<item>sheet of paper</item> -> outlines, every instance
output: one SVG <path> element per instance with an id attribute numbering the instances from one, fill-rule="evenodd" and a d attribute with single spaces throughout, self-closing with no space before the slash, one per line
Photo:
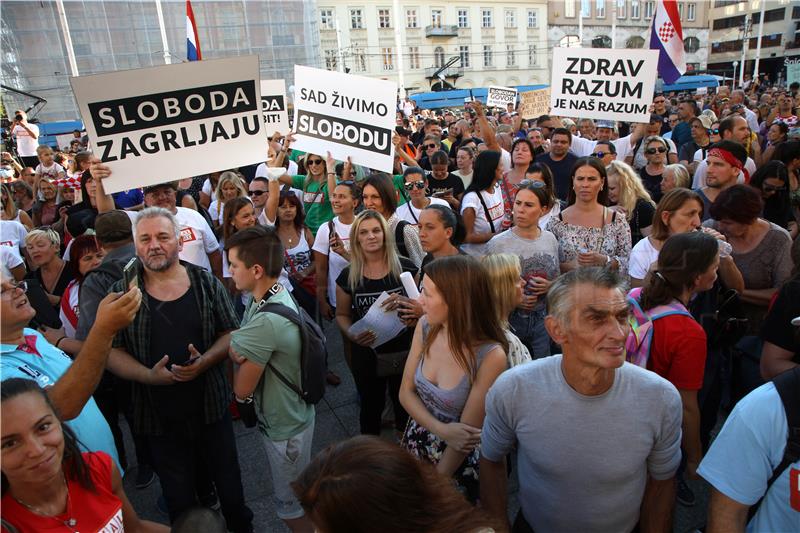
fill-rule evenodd
<path id="1" fill-rule="evenodd" d="M 374 348 L 378 347 L 399 335 L 406 327 L 398 316 L 396 310 L 388 311 L 384 310 L 381 306 L 389 297 L 388 293 L 384 291 L 372 305 L 363 318 L 353 324 L 349 330 L 350 336 L 356 336 L 365 331 L 370 330 L 375 333 L 376 339 L 370 347 Z"/>

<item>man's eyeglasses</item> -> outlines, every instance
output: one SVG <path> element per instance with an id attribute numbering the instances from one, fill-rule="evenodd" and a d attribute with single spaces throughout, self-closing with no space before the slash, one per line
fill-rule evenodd
<path id="1" fill-rule="evenodd" d="M 658 147 L 660 148 L 650 148 L 645 150 L 645 154 L 649 155 L 653 155 L 657 153 L 663 153 L 667 152 L 667 149 L 663 147 Z"/>
<path id="2" fill-rule="evenodd" d="M 611 152 L 607 152 L 599 151 L 597 152 L 589 155 L 596 158 L 601 159 L 607 155 L 613 155 L 613 153 Z"/>
<path id="3" fill-rule="evenodd" d="M 763 191 L 766 192 L 782 192 L 786 190 L 788 188 L 784 185 L 785 186 L 775 186 L 765 183 L 762 186 Z"/>
<path id="4" fill-rule="evenodd" d="M 252 196 L 257 196 L 257 197 L 267 193 L 267 191 L 257 190 L 252 190 L 248 193 Z"/>
<path id="5" fill-rule="evenodd" d="M 0 290 L 0 297 L 7 298 L 12 297 L 15 290 L 20 289 L 24 292 L 26 292 L 28 287 L 27 281 L 23 281 L 17 282 L 9 282 L 9 287 Z"/>
<path id="6" fill-rule="evenodd" d="M 437 145 L 435 144 L 425 144 L 424 146 L 426 149 L 431 148 L 437 148 Z"/>
<path id="7" fill-rule="evenodd" d="M 420 181 L 413 182 L 407 183 L 404 184 L 404 189 L 407 191 L 412 191 L 415 187 L 420 190 L 425 189 L 426 185 L 425 181 L 420 180 Z"/>
<path id="8" fill-rule="evenodd" d="M 314 160 L 310 160 L 308 161 L 308 165 L 315 165 L 322 164 L 324 160 L 320 159 L 316 159 Z"/>

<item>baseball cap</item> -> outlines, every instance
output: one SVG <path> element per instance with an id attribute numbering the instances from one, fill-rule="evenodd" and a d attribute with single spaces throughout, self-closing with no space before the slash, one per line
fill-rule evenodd
<path id="1" fill-rule="evenodd" d="M 148 186 L 144 187 L 143 191 L 144 195 L 154 191 L 157 189 L 164 187 L 170 187 L 177 191 L 178 189 L 178 181 L 170 181 L 172 182 L 167 182 Z"/>
<path id="2" fill-rule="evenodd" d="M 711 129 L 713 122 L 709 116 L 701 114 L 693 119 L 693 121 L 700 121 L 702 125 L 705 129 Z"/>
<path id="3" fill-rule="evenodd" d="M 102 243 L 110 243 L 122 241 L 132 238 L 132 225 L 131 220 L 127 214 L 121 210 L 114 210 L 102 213 L 97 216 L 95 220 L 95 234 L 97 239 Z"/>
<path id="4" fill-rule="evenodd" d="M 597 128 L 601 128 L 614 129 L 615 125 L 614 121 L 606 120 L 599 120 L 595 123 Z"/>

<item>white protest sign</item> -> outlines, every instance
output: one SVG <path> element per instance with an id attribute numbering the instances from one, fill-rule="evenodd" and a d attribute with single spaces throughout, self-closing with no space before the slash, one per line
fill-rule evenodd
<path id="1" fill-rule="evenodd" d="M 696 89 L 696 94 L 699 95 L 706 95 L 707 93 L 707 87 L 699 87 L 697 88 Z"/>
<path id="2" fill-rule="evenodd" d="M 487 99 L 486 103 L 487 107 L 501 107 L 506 110 L 507 104 L 516 104 L 517 89 L 491 86 L 487 90 Z"/>
<path id="3" fill-rule="evenodd" d="M 259 89 L 259 64 L 257 56 L 244 56 L 226 59 L 199 61 L 71 78 L 72 87 L 95 154 L 112 169 L 113 175 L 103 181 L 107 194 L 204 174 L 213 171 L 266 161 L 267 149 L 264 139 Z"/>
<path id="4" fill-rule="evenodd" d="M 293 148 L 325 157 L 327 151 L 337 160 L 346 160 L 349 155 L 354 163 L 385 172 L 393 172 L 393 148 L 391 140 L 395 124 L 395 107 L 397 86 L 394 82 L 295 65 L 294 117 L 295 139 Z"/>
<path id="5" fill-rule="evenodd" d="M 551 102 L 551 113 L 556 115 L 635 122 L 649 122 L 648 109 L 652 102 L 657 74 L 658 51 L 638 49 L 606 49 L 557 47 L 553 49 L 553 60 Z"/>
<path id="6" fill-rule="evenodd" d="M 285 80 L 261 80 L 260 84 L 262 109 L 265 127 L 266 136 L 271 136 L 277 131 L 283 136 L 287 135 L 290 131 L 286 102 L 285 85 Z"/>
<path id="7" fill-rule="evenodd" d="M 520 93 L 520 105 L 519 110 L 520 116 L 524 119 L 530 119 L 537 118 L 543 115 L 549 114 L 550 110 L 550 88 L 524 92 Z"/>

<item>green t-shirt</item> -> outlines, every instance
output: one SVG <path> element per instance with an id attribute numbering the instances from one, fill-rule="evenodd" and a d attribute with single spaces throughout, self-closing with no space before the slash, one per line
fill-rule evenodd
<path id="1" fill-rule="evenodd" d="M 405 182 L 402 175 L 393 175 L 392 179 L 395 190 L 398 191 L 398 208 L 406 203 L 407 203 L 406 198 L 408 194 L 404 189 Z"/>
<path id="2" fill-rule="evenodd" d="M 279 380 L 272 370 L 266 366 L 268 362 L 292 382 L 300 385 L 300 361 L 302 345 L 299 328 L 287 319 L 273 313 L 256 312 L 257 302 L 251 300 L 243 316 L 241 327 L 231 334 L 231 347 L 238 353 L 250 361 L 264 367 L 264 372 L 255 394 L 259 416 L 259 428 L 270 440 L 277 441 L 286 440 L 299 433 L 311 423 L 315 416 L 315 407 L 301 400 L 296 393 Z M 298 310 L 287 290 L 282 290 L 267 301 L 285 304 L 292 309 Z"/>
<path id="3" fill-rule="evenodd" d="M 292 187 L 303 190 L 303 202 L 305 213 L 305 223 L 315 236 L 318 229 L 321 225 L 333 219 L 334 216 L 328 193 L 327 181 L 322 182 L 320 188 L 320 182 L 309 178 L 303 175 L 292 176 Z"/>

